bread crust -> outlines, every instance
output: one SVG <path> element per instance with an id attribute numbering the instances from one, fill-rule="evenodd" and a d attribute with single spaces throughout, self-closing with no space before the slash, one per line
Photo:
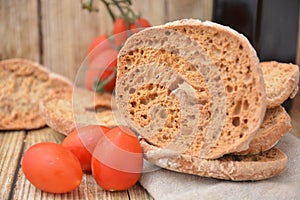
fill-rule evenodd
<path id="1" fill-rule="evenodd" d="M 4 60 L 0 62 L 0 130 L 26 130 L 39 128 L 45 126 L 45 123 L 39 115 L 39 102 L 44 96 L 53 91 L 62 89 L 62 88 L 71 90 L 73 84 L 68 80 L 61 76 L 48 71 L 46 68 L 34 62 L 24 59 L 10 59 L 8 60 Z"/>
<path id="2" fill-rule="evenodd" d="M 116 100 L 122 115 L 130 127 L 135 130 L 153 144 L 162 147 L 176 143 L 172 149 L 185 149 L 185 153 L 207 159 L 214 159 L 228 153 L 242 151 L 248 149 L 249 144 L 262 122 L 266 107 L 266 98 L 264 86 L 264 82 L 256 53 L 246 38 L 229 28 L 210 22 L 201 22 L 197 20 L 186 19 L 174 22 L 144 30 L 129 38 L 120 52 L 118 58 L 118 66 L 116 90 Z M 139 81 L 146 77 L 151 77 L 150 73 L 163 72 L 171 79 L 175 77 L 176 73 L 166 72 L 169 68 L 160 63 L 168 60 L 171 56 L 174 61 L 169 66 L 183 76 L 183 80 L 175 79 L 185 86 L 191 83 L 192 87 L 190 94 L 194 92 L 196 97 L 206 102 L 198 108 L 186 105 L 179 108 L 180 103 L 172 96 L 174 90 L 167 91 L 150 84 L 143 90 Z M 217 55 L 217 48 L 205 44 L 215 38 L 209 34 L 207 40 L 197 39 L 201 31 L 232 39 L 245 57 L 230 59 L 227 54 Z M 152 102 L 156 102 L 166 108 L 165 112 L 156 106 L 152 107 L 156 113 L 161 113 L 162 117 L 167 116 L 167 120 L 174 122 L 170 131 L 166 126 L 158 128 L 162 120 L 157 119 L 157 124 L 146 121 L 156 115 L 149 107 Z M 200 69 L 203 76 L 196 77 L 207 85 L 198 91 L 199 85 L 193 83 L 193 76 L 188 74 L 188 69 L 180 69 L 190 64 L 206 66 Z M 199 118 L 204 123 L 198 126 L 190 123 L 178 125 L 177 121 L 193 121 L 184 117 L 180 118 L 184 108 L 187 114 L 197 115 L 196 111 L 200 109 L 200 115 L 207 118 Z M 238 78 L 233 81 L 230 74 L 238 71 L 239 68 L 240 73 L 245 75 L 245 82 Z M 228 59 L 236 63 L 227 68 L 224 59 Z M 181 127 L 193 128 L 183 134 L 177 132 L 182 131 Z M 152 53 L 154 55 L 148 62 L 142 58 Z M 133 85 L 141 88 L 134 88 L 127 87 L 131 80 Z M 150 95 L 155 90 L 164 95 Z M 153 128 L 157 131 L 154 135 L 147 127 Z M 249 85 L 242 85 L 249 81 L 252 89 L 248 91 Z M 179 113 L 177 118 L 171 115 L 174 111 Z M 174 66 L 178 63 L 184 63 L 175 70 Z M 210 72 L 205 75 L 207 67 L 211 65 Z M 162 45 L 165 51 L 156 52 Z M 241 85 L 231 88 L 232 82 Z M 148 116 L 147 109 L 152 112 L 154 116 Z M 176 33 L 186 35 L 175 38 Z M 187 40 L 188 45 L 179 42 Z M 191 59 L 184 62 L 185 56 Z M 158 58 L 165 54 L 164 60 Z M 161 82 L 168 81 L 159 77 Z M 157 59 L 157 66 L 152 62 Z M 202 58 L 205 62 L 196 61 Z M 191 135 L 195 136 L 191 142 Z M 196 48 L 200 52 L 194 52 Z M 143 106 L 144 102 L 149 106 Z M 136 116 L 136 112 L 142 115 Z M 144 67 L 137 69 L 140 65 Z M 251 115 L 248 114 L 251 109 Z"/>
<path id="3" fill-rule="evenodd" d="M 208 160 L 197 157 L 182 154 L 180 155 L 167 149 L 162 149 L 154 146 L 148 143 L 143 139 L 140 142 L 143 149 L 145 158 L 152 163 L 153 163 L 160 167 L 174 171 L 206 177 L 237 181 L 261 180 L 270 178 L 283 172 L 286 167 L 288 159 L 284 153 L 276 147 L 257 155 L 227 155 L 218 159 L 212 160 Z"/>
<path id="4" fill-rule="evenodd" d="M 282 63 L 274 61 L 268 61 L 262 62 L 260 64 L 263 72 L 266 85 L 267 103 L 267 107 L 270 108 L 275 107 L 280 105 L 289 98 L 294 98 L 298 91 L 299 77 L 299 66 L 289 63 Z M 278 74 L 275 77 L 274 74 Z"/>
<path id="5" fill-rule="evenodd" d="M 285 135 L 292 126 L 291 123 L 291 118 L 282 106 L 278 106 L 276 107 L 267 109 L 265 117 L 261 127 L 259 129 L 256 134 L 256 135 L 251 141 L 249 145 L 249 149 L 246 150 L 241 152 L 234 153 L 234 154 L 239 155 L 253 154 L 257 154 L 268 150 L 275 146 L 282 136 Z"/>
<path id="6" fill-rule="evenodd" d="M 74 129 L 81 126 L 89 124 L 96 124 L 108 126 L 116 126 L 117 124 L 114 119 L 113 114 L 111 110 L 111 94 L 107 93 L 102 94 L 98 94 L 84 90 L 80 89 L 76 89 L 76 95 L 72 91 L 66 92 L 65 91 L 53 93 L 43 99 L 40 103 L 39 107 L 40 111 L 40 115 L 47 125 L 57 131 L 65 135 L 67 135 Z"/>

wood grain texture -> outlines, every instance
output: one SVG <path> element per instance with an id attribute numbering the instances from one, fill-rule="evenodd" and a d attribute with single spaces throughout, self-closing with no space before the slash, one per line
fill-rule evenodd
<path id="1" fill-rule="evenodd" d="M 167 17 L 165 14 L 166 6 L 165 0 L 134 0 L 132 1 L 134 10 L 150 21 L 151 25 L 159 25 L 164 23 L 169 20 L 165 17 Z M 173 1 L 177 1 L 179 0 L 175 0 Z"/>
<path id="2" fill-rule="evenodd" d="M 1 38 L 0 47 L 0 60 L 4 59 L 20 57 L 18 58 L 27 58 L 39 62 L 39 34 L 38 23 L 37 0 L 0 0 L 0 34 Z"/>
<path id="3" fill-rule="evenodd" d="M 16 183 L 14 188 L 12 192 L 12 199 L 28 199 L 43 200 L 54 199 L 58 200 L 69 199 L 92 199 L 90 200 L 115 199 L 123 200 L 130 199 L 145 200 L 151 199 L 146 191 L 138 184 L 132 188 L 127 191 L 115 192 L 108 192 L 99 187 L 96 183 L 91 174 L 84 174 L 82 182 L 80 186 L 75 190 L 71 192 L 62 194 L 53 194 L 44 192 L 38 189 L 31 184 L 25 177 L 21 169 L 18 172 Z M 65 136 L 49 128 L 44 128 L 37 130 L 31 131 L 27 133 L 26 140 L 24 147 L 24 152 L 31 146 L 37 143 L 46 141 L 50 142 L 61 143 Z M 22 142 L 22 138 L 17 140 Z M 0 134 L 0 141 L 2 141 L 1 136 Z M 12 169 L 12 173 L 15 171 Z"/>
<path id="4" fill-rule="evenodd" d="M 17 169 L 20 156 L 19 156 L 22 150 L 22 147 L 23 141 L 25 137 L 25 132 L 23 131 L 18 131 L 14 132 L 12 131 L 8 131 L 6 132 L 0 132 L 0 187 L 0 199 L 8 199 L 10 194 L 11 187 L 13 186 L 14 181 L 14 177 L 16 169 Z"/>
<path id="5" fill-rule="evenodd" d="M 167 20 L 170 21 L 176 20 L 184 18 L 194 18 L 199 19 L 204 21 L 207 20 L 211 20 L 212 16 L 212 12 L 213 0 L 184 0 L 186 1 L 178 0 L 166 0 L 166 4 L 167 6 L 166 10 Z"/>
<path id="6" fill-rule="evenodd" d="M 41 14 L 43 50 L 43 57 L 44 65 L 53 71 L 63 75 L 73 80 L 74 80 L 78 69 L 85 58 L 88 46 L 95 37 L 102 33 L 110 33 L 112 22 L 106 12 L 106 10 L 100 7 L 101 12 L 95 13 L 96 12 L 90 13 L 86 10 L 81 9 L 80 1 L 68 0 L 60 1 L 62 0 L 41 0 Z"/>

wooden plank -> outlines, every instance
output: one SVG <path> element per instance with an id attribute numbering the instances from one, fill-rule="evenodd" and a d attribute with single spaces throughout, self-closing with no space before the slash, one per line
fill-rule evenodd
<path id="1" fill-rule="evenodd" d="M 153 200 L 153 199 L 146 191 L 145 193 L 145 189 L 139 184 L 136 184 L 135 186 L 128 190 L 129 196 L 130 196 L 130 200 L 139 200 L 144 199 Z"/>
<path id="2" fill-rule="evenodd" d="M 18 57 L 23 58 L 27 58 L 35 61 L 39 61 L 39 40 L 38 23 L 37 0 L 0 0 L 0 19 L 1 23 L 0 30 L 1 39 L 0 46 L 0 60 L 5 59 Z"/>
<path id="3" fill-rule="evenodd" d="M 184 18 L 194 18 L 202 20 L 211 20 L 212 18 L 212 12 L 213 0 L 184 0 L 186 1 L 178 0 L 166 0 L 166 6 L 167 6 L 165 14 L 166 14 L 168 22 L 169 21 L 171 21 Z"/>
<path id="4" fill-rule="evenodd" d="M 14 182 L 14 175 L 17 168 L 18 168 L 19 156 L 22 150 L 22 147 L 23 141 L 25 137 L 25 132 L 23 131 L 17 131 L 13 132 L 9 131 L 1 131 L 0 134 L 0 187 L 0 199 L 8 199 L 9 197 L 10 190 Z"/>
<path id="5" fill-rule="evenodd" d="M 159 25 L 165 23 L 167 19 L 164 17 L 166 17 L 165 12 L 165 7 L 166 5 L 164 0 L 142 0 L 144 1 L 138 0 L 134 0 L 132 1 L 133 5 L 133 8 L 136 12 L 140 14 L 144 17 L 150 21 L 151 25 Z"/>
<path id="6" fill-rule="evenodd" d="M 60 1 L 62 0 L 41 0 L 42 39 L 43 43 L 43 64 L 48 68 L 73 80 L 74 79 L 79 68 L 86 55 L 88 46 L 95 37 L 103 33 L 110 33 L 111 31 L 112 23 L 105 9 L 100 6 L 100 12 L 96 13 L 90 13 L 86 10 L 82 10 L 80 1 L 68 0 Z"/>
<path id="7" fill-rule="evenodd" d="M 69 193 L 61 194 L 53 194 L 44 192 L 34 187 L 25 177 L 21 169 L 18 174 L 18 176 L 15 187 L 13 193 L 13 199 L 33 199 L 37 200 L 48 199 L 100 199 L 118 199 L 122 200 L 125 199 L 129 199 L 129 195 L 133 194 L 133 197 L 137 197 L 140 199 L 149 199 L 146 191 L 141 188 L 141 186 L 137 186 L 133 188 L 129 191 L 115 192 L 109 192 L 105 191 L 98 186 L 93 178 L 91 174 L 84 174 L 82 182 L 79 188 Z M 45 128 L 40 130 L 30 131 L 27 136 L 24 150 L 28 149 L 31 146 L 36 143 L 46 141 L 59 143 L 63 140 L 64 136 L 61 134 L 49 128 Z"/>

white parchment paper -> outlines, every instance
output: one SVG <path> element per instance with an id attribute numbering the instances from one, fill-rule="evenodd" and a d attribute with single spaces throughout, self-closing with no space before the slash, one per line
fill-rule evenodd
<path id="1" fill-rule="evenodd" d="M 168 170 L 161 169 L 156 171 L 143 174 L 140 180 L 141 185 L 157 200 L 164 200 L 162 199 L 171 200 L 181 199 L 188 200 L 199 200 L 203 199 L 207 200 L 222 199 L 239 199 L 257 200 L 266 199 L 295 200 L 300 199 L 300 139 L 289 133 L 282 138 L 277 145 L 280 149 L 286 153 L 289 159 L 287 169 L 282 174 L 266 180 L 260 181 L 236 182 L 220 180 L 209 178 L 204 178 L 197 176 L 173 172 Z"/>

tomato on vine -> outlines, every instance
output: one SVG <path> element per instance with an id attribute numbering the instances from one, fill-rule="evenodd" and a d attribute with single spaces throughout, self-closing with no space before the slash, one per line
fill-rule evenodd
<path id="1" fill-rule="evenodd" d="M 105 92 L 111 92 L 114 90 L 116 79 L 116 73 L 117 59 L 118 51 L 113 49 L 109 49 L 111 50 L 106 50 L 102 52 L 101 52 L 97 55 L 89 62 L 88 67 L 85 74 L 85 86 L 87 89 L 95 91 L 100 93 Z"/>
<path id="2" fill-rule="evenodd" d="M 116 45 L 120 47 L 121 46 L 122 46 L 127 39 L 128 38 L 128 34 L 131 34 L 127 31 L 128 29 L 124 18 L 118 18 L 114 23 L 113 30 L 114 40 Z"/>
<path id="3" fill-rule="evenodd" d="M 130 28 L 132 33 L 136 33 L 142 29 L 146 28 L 151 27 L 151 26 L 150 22 L 147 19 L 140 17 L 136 20 L 135 21 L 135 22 L 130 24 Z"/>
<path id="4" fill-rule="evenodd" d="M 113 49 L 113 47 L 112 42 L 111 44 L 108 38 L 108 35 L 106 34 L 101 34 L 92 41 L 88 48 L 88 54 L 89 54 L 98 47 L 99 51 L 98 49 L 99 52 L 102 51 L 109 49 Z M 94 54 L 96 54 L 95 52 Z"/>
<path id="5" fill-rule="evenodd" d="M 115 86 L 116 77 L 115 76 L 116 72 L 117 60 L 117 52 L 123 45 L 127 39 L 131 34 L 136 33 L 140 30 L 151 26 L 148 20 L 136 14 L 134 10 L 131 7 L 132 3 L 131 0 L 114 1 L 112 0 L 101 0 L 110 15 L 113 22 L 113 29 L 112 34 L 109 38 L 105 33 L 99 36 L 93 40 L 88 49 L 88 68 L 85 75 L 85 87 L 90 90 L 98 92 L 112 92 Z M 88 1 L 90 2 L 82 3 L 82 7 L 90 11 L 97 11 L 98 9 L 93 6 L 93 1 Z M 120 14 L 116 14 L 117 11 Z"/>

